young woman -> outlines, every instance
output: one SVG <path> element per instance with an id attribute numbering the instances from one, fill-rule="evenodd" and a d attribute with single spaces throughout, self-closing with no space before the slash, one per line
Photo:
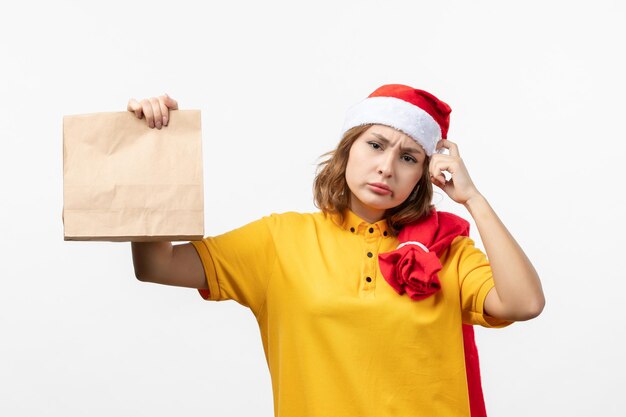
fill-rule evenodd
<path id="1" fill-rule="evenodd" d="M 470 178 L 456 144 L 446 139 L 451 108 L 432 94 L 403 85 L 384 85 L 348 111 L 342 141 L 321 165 L 314 183 L 315 202 L 322 212 L 273 214 L 225 234 L 181 245 L 166 243 L 131 243 L 136 275 L 142 281 L 196 288 L 210 301 L 232 299 L 251 309 L 258 321 L 272 381 L 276 416 L 470 416 L 462 323 L 496 327 L 536 317 L 544 307 L 544 295 L 535 269 Z M 434 183 L 454 201 L 465 206 L 478 227 L 489 261 L 468 236 L 469 223 L 454 215 L 435 211 L 431 204 Z M 168 124 L 168 111 L 177 108 L 176 100 L 166 96 L 128 103 L 128 110 L 145 119 L 150 127 L 163 128 Z"/>

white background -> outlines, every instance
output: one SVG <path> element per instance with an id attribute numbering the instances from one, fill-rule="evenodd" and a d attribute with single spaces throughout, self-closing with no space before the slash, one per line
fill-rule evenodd
<path id="1" fill-rule="evenodd" d="M 135 280 L 129 243 L 64 242 L 62 222 L 62 115 L 124 110 L 128 99 L 168 93 L 179 100 L 181 108 L 202 110 L 204 159 L 206 235 L 218 234 L 275 211 L 313 211 L 311 185 L 318 156 L 336 146 L 345 110 L 383 83 L 403 83 L 431 91 L 453 106 L 449 138 L 457 143 L 474 180 L 533 261 L 543 281 L 548 304 L 540 318 L 501 330 L 476 329 L 489 416 L 623 416 L 626 408 L 624 297 L 623 212 L 626 207 L 623 189 L 626 8 L 623 2 L 375 1 L 315 2 L 275 1 L 191 2 L 140 1 L 92 3 L 66 0 L 51 2 L 10 2 L 0 12 L 0 228 L 0 416 L 111 416 L 211 416 L 272 415 L 271 385 L 254 316 L 235 302 L 207 303 L 195 291 L 142 283 Z M 440 193 L 436 198 L 439 208 L 470 216 Z"/>

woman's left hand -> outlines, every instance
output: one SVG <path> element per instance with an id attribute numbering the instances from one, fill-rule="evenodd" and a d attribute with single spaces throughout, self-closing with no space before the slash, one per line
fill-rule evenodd
<path id="1" fill-rule="evenodd" d="M 431 182 L 440 188 L 454 201 L 461 204 L 464 204 L 473 197 L 480 195 L 480 194 L 470 177 L 466 167 L 459 154 L 458 145 L 446 139 L 438 141 L 436 149 L 445 148 L 449 150 L 449 154 L 433 154 L 430 161 L 429 167 L 429 171 Z M 448 172 L 452 178 L 446 180 L 443 172 Z"/>

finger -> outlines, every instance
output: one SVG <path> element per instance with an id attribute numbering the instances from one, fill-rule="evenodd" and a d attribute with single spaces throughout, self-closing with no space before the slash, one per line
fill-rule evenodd
<path id="1" fill-rule="evenodd" d="M 450 157 L 446 155 L 439 155 L 438 159 L 434 157 L 429 165 L 429 172 L 431 176 L 436 177 L 440 175 L 444 171 L 448 171 L 451 163 Z"/>
<path id="2" fill-rule="evenodd" d="M 134 112 L 136 117 L 140 119 L 143 117 L 143 113 L 141 104 L 135 99 L 131 98 L 128 103 L 127 107 L 127 111 Z"/>
<path id="3" fill-rule="evenodd" d="M 459 159 L 459 158 L 455 157 L 451 155 L 441 154 L 435 154 L 431 157 L 430 164 L 430 165 L 435 166 L 435 165 L 446 164 L 448 165 L 453 163 Z"/>
<path id="4" fill-rule="evenodd" d="M 169 117 L 169 110 L 167 106 L 165 105 L 163 96 L 158 97 L 158 101 L 162 118 L 162 122 L 163 126 L 167 126 Z"/>
<path id="5" fill-rule="evenodd" d="M 155 97 L 154 97 L 150 99 L 150 103 L 152 107 L 154 118 L 154 124 L 157 129 L 161 129 L 163 121 L 162 116 L 159 100 Z"/>
<path id="6" fill-rule="evenodd" d="M 430 167 L 429 172 L 432 181 L 437 185 L 444 183 L 445 183 L 446 179 L 443 171 L 441 167 L 437 164 L 434 164 Z"/>
<path id="7" fill-rule="evenodd" d="M 452 181 L 453 177 L 453 173 L 455 170 L 454 165 L 458 158 L 453 157 L 445 155 L 440 155 L 440 158 L 437 158 L 429 167 L 429 174 L 433 183 L 443 189 L 447 185 Z"/>
<path id="8" fill-rule="evenodd" d="M 436 151 L 437 150 L 444 148 L 449 150 L 449 155 L 452 156 L 460 156 L 459 150 L 457 144 L 446 139 L 442 139 L 437 143 L 436 147 Z"/>
<path id="9" fill-rule="evenodd" d="M 429 172 L 435 176 L 440 173 L 443 173 L 447 178 L 451 178 L 454 174 L 462 170 L 462 161 L 459 157 L 448 155 L 444 155 L 438 154 L 438 157 L 431 160 L 431 164 L 429 166 Z"/>
<path id="10" fill-rule="evenodd" d="M 446 182 L 442 175 L 438 176 L 431 176 L 430 179 L 432 183 L 442 189 L 444 189 L 446 185 Z"/>
<path id="11" fill-rule="evenodd" d="M 433 178 L 439 173 L 436 162 L 433 160 L 431 160 L 431 163 L 430 163 L 428 168 L 430 177 Z"/>
<path id="12" fill-rule="evenodd" d="M 165 105 L 171 110 L 176 110 L 178 109 L 178 105 L 177 101 L 172 98 L 166 93 L 164 96 L 165 97 L 164 100 Z"/>
<path id="13" fill-rule="evenodd" d="M 154 118 L 154 113 L 153 108 L 149 100 L 145 99 L 144 98 L 141 102 L 142 107 L 147 123 L 150 128 L 154 128 L 155 127 Z"/>

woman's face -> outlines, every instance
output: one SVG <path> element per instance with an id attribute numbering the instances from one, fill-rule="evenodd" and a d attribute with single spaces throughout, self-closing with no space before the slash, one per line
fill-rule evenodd
<path id="1" fill-rule="evenodd" d="M 426 156 L 423 148 L 407 135 L 391 127 L 380 125 L 373 125 L 358 138 L 351 147 L 345 173 L 346 181 L 351 192 L 350 207 L 353 212 L 366 221 L 373 223 L 382 219 L 387 209 L 393 208 L 403 203 L 409 196 L 421 177 Z"/>

